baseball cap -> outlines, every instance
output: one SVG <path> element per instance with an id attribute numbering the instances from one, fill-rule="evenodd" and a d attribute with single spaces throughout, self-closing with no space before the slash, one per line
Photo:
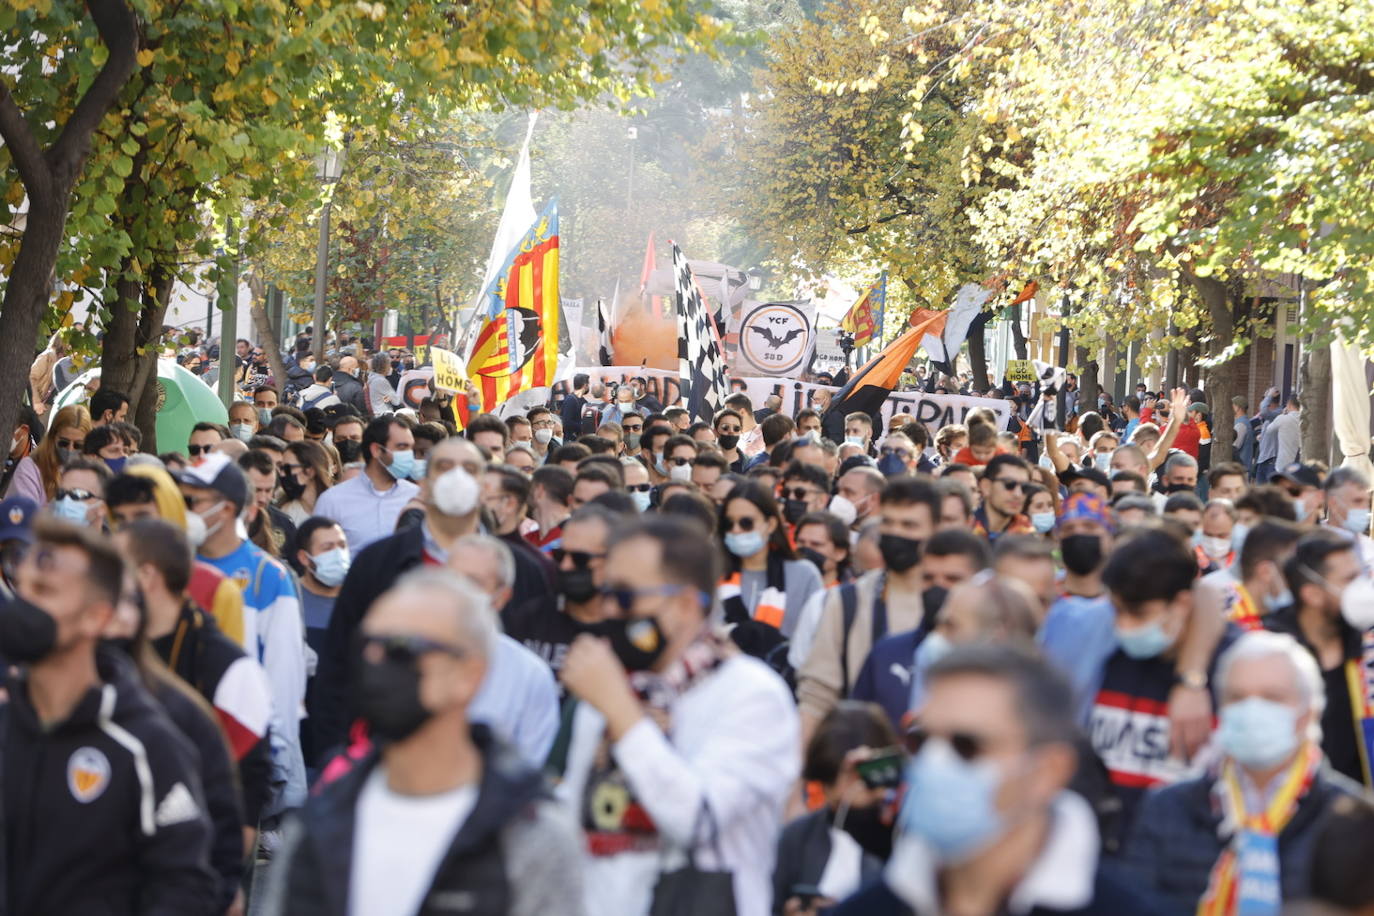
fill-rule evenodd
<path id="1" fill-rule="evenodd" d="M 1109 530 L 1114 529 L 1107 504 L 1098 494 L 1076 493 L 1070 495 L 1063 503 L 1058 519 L 1060 525 L 1072 520 L 1085 519 L 1097 522 Z"/>
<path id="2" fill-rule="evenodd" d="M 1296 462 L 1288 465 L 1283 469 L 1275 474 L 1274 478 L 1289 481 L 1303 487 L 1321 488 L 1323 481 L 1322 471 L 1315 465 Z"/>
<path id="3" fill-rule="evenodd" d="M 1188 406 L 1187 411 L 1199 413 L 1205 416 L 1210 416 L 1210 409 L 1204 402 L 1194 402 Z"/>
<path id="4" fill-rule="evenodd" d="M 1104 472 L 1092 467 L 1085 467 L 1071 464 L 1068 468 L 1058 473 L 1058 479 L 1066 487 L 1070 486 L 1073 481 L 1080 479 L 1088 479 L 1110 491 L 1110 480 Z"/>
<path id="5" fill-rule="evenodd" d="M 20 540 L 26 543 L 33 543 L 32 525 L 33 520 L 38 510 L 37 504 L 32 500 L 25 497 L 12 497 L 0 503 L 0 542 L 12 540 Z"/>
<path id="6" fill-rule="evenodd" d="M 197 465 L 187 467 L 180 471 L 172 472 L 173 479 L 184 485 L 215 490 L 241 510 L 247 503 L 249 496 L 249 488 L 246 476 L 236 463 L 227 456 L 219 453 L 212 453 Z"/>

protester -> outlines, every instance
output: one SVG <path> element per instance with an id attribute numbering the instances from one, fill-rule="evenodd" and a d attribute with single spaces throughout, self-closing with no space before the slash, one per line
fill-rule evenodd
<path id="1" fill-rule="evenodd" d="M 414 469 L 413 445 L 414 440 L 409 421 L 392 414 L 373 419 L 367 426 L 362 439 L 362 452 L 365 465 L 363 474 L 325 490 L 316 501 L 315 514 L 336 520 L 347 534 L 351 551 L 355 557 L 364 548 L 395 530 L 398 517 L 408 501 L 420 490 L 410 479 Z"/>

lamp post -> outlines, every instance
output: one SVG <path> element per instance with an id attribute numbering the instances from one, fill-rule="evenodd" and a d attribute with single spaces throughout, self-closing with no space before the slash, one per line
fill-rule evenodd
<path id="1" fill-rule="evenodd" d="M 329 247 L 329 231 L 332 196 L 331 191 L 325 198 L 320 219 L 315 284 L 315 296 L 313 322 L 313 349 L 317 365 L 324 365 L 325 341 L 325 296 Z M 336 183 L 341 179 L 343 164 L 343 154 L 341 150 L 328 149 L 316 159 L 317 177 L 325 186 Z"/>

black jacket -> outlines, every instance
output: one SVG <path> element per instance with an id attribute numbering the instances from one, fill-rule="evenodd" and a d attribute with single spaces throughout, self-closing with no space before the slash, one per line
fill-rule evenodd
<path id="1" fill-rule="evenodd" d="M 773 913 L 782 915 L 787 900 L 799 885 L 814 886 L 819 884 L 831 854 L 832 845 L 830 833 L 832 822 L 831 811 L 823 808 L 795 819 L 784 827 L 779 837 L 773 879 Z M 877 879 L 881 871 L 883 861 L 865 852 L 861 861 L 861 883 L 865 885 Z"/>
<path id="2" fill-rule="evenodd" d="M 366 403 L 365 394 L 361 382 L 356 378 L 342 371 L 338 371 L 333 374 L 334 392 L 341 402 L 355 408 L 359 416 L 365 418 L 370 416 Z"/>
<path id="3" fill-rule="evenodd" d="M 9 702 L 0 709 L 0 766 L 3 770 L 4 875 L 4 916 L 28 914 L 164 914 L 182 916 L 218 913 L 220 882 L 209 861 L 212 829 L 207 817 L 197 752 L 133 675 L 132 662 L 105 648 L 96 656 L 102 685 L 89 691 L 67 720 L 45 731 L 30 701 L 24 675 L 7 677 Z"/>
<path id="4" fill-rule="evenodd" d="M 501 744 L 483 724 L 473 724 L 470 732 L 483 757 L 482 774 L 474 807 L 454 837 L 438 868 L 419 912 L 423 915 L 456 912 L 452 900 L 464 900 L 461 912 L 480 914 L 507 914 L 511 904 L 511 881 L 519 878 L 506 873 L 499 833 L 510 822 L 525 815 L 534 803 L 546 797 L 541 775 L 524 764 L 513 751 Z M 306 916 L 347 915 L 358 798 L 379 757 L 375 750 L 350 772 L 308 802 L 299 815 L 299 826 L 287 831 L 289 838 L 273 864 L 285 886 L 270 891 L 266 912 Z"/>
<path id="5" fill-rule="evenodd" d="M 563 441 L 568 442 L 575 441 L 582 433 L 582 426 L 581 417 L 585 399 L 577 395 L 570 393 L 563 399 L 560 409 L 560 417 L 563 428 Z"/>

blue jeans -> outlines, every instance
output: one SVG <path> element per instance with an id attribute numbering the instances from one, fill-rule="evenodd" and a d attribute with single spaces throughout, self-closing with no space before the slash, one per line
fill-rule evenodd
<path id="1" fill-rule="evenodd" d="M 1264 484 L 1269 482 L 1272 478 L 1275 472 L 1275 463 L 1276 459 L 1272 458 L 1259 462 L 1256 468 L 1255 479 L 1256 484 Z"/>

